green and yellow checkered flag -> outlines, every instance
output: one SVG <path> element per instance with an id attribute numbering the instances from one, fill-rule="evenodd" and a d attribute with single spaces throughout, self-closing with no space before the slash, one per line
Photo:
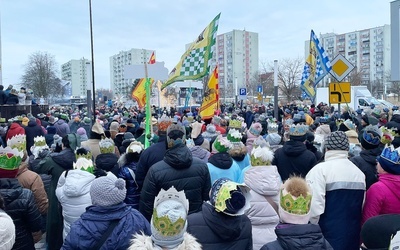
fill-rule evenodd
<path id="1" fill-rule="evenodd" d="M 203 77 L 208 74 L 209 70 L 209 61 L 212 59 L 213 53 L 215 50 L 216 36 L 220 14 L 218 14 L 191 45 L 187 51 L 183 54 L 180 60 L 176 66 L 171 72 L 167 81 L 163 84 L 161 88 L 163 89 L 174 82 L 188 80 L 196 80 Z"/>

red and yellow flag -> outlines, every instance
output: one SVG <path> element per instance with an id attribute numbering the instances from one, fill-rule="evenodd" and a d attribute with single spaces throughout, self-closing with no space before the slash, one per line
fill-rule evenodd
<path id="1" fill-rule="evenodd" d="M 208 84 L 204 92 L 203 100 L 202 104 L 200 108 L 200 115 L 202 119 L 209 119 L 213 117 L 214 116 L 214 112 L 218 110 L 219 95 L 218 80 L 218 71 L 216 66 L 210 78 Z"/>
<path id="2" fill-rule="evenodd" d="M 141 78 L 134 89 L 133 90 L 131 94 L 132 98 L 138 103 L 139 108 L 143 108 L 145 106 L 146 102 L 146 90 L 145 86 L 146 80 L 145 78 Z M 151 85 L 153 81 L 153 79 L 149 79 L 150 83 Z"/>
<path id="3" fill-rule="evenodd" d="M 156 60 L 154 52 L 154 50 L 149 60 L 148 64 L 155 64 Z"/>

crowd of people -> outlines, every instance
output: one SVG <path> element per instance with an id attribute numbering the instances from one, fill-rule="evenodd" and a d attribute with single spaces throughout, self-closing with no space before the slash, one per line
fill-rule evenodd
<path id="1" fill-rule="evenodd" d="M 195 110 L 180 110 L 152 107 L 151 135 L 147 135 L 145 129 L 145 113 L 137 108 L 111 105 L 98 107 L 93 117 L 89 117 L 86 110 L 54 107 L 45 114 L 19 116 L 9 120 L 8 126 L 0 128 L 0 249 L 35 249 L 35 243 L 45 238 L 47 249 L 169 249 L 186 250 L 209 249 L 333 249 L 337 250 L 376 249 L 387 249 L 394 246 L 395 236 L 400 229 L 400 117 L 399 108 L 359 110 L 344 109 L 340 112 L 324 103 L 300 106 L 290 104 L 279 107 L 277 120 L 273 116 L 273 106 L 250 106 L 238 108 L 233 105 L 224 105 L 212 118 L 202 119 Z M 151 146 L 144 148 L 146 136 L 151 141 Z"/>

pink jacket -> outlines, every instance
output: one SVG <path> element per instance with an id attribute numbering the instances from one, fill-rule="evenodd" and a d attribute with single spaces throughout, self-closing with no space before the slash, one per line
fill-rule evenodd
<path id="1" fill-rule="evenodd" d="M 379 174 L 379 181 L 375 183 L 367 190 L 365 202 L 363 210 L 362 220 L 362 224 L 364 224 L 366 220 L 374 216 L 385 214 L 400 214 L 400 175 L 395 175 L 387 173 L 385 174 Z"/>

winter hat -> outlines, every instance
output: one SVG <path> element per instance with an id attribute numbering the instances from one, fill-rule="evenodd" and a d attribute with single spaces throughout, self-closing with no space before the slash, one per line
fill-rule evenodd
<path id="1" fill-rule="evenodd" d="M 246 210 L 250 207 L 249 201 L 251 196 L 250 193 L 250 188 L 243 184 L 236 183 L 227 178 L 221 178 L 216 180 L 213 184 L 211 188 L 210 195 L 210 202 L 217 212 L 221 212 L 228 215 L 232 216 L 236 216 L 243 215 Z"/>
<path id="2" fill-rule="evenodd" d="M 266 136 L 265 140 L 266 138 L 266 140 L 269 144 L 269 145 L 273 146 L 275 145 L 279 145 L 281 141 L 281 136 L 277 133 L 270 133 Z"/>
<path id="3" fill-rule="evenodd" d="M 171 148 L 179 144 L 185 144 L 186 138 L 186 131 L 184 127 L 180 125 L 176 124 L 172 124 L 168 127 L 167 132 L 167 142 L 168 148 Z"/>
<path id="4" fill-rule="evenodd" d="M 215 140 L 212 145 L 212 153 L 222 153 L 226 152 L 230 149 L 232 145 L 230 141 L 225 137 L 224 137 L 221 135 L 219 135 Z"/>
<path id="5" fill-rule="evenodd" d="M 84 128 L 80 127 L 77 131 L 77 133 L 79 136 L 86 135 L 86 130 Z"/>
<path id="6" fill-rule="evenodd" d="M 189 209 L 189 203 L 183 190 L 178 192 L 173 186 L 167 190 L 161 189 L 161 190 L 155 199 L 153 213 L 150 224 L 151 224 L 151 237 L 155 245 L 169 249 L 173 249 L 179 245 L 183 240 L 187 225 L 187 216 Z"/>
<path id="7" fill-rule="evenodd" d="M 136 153 L 140 154 L 144 149 L 144 147 L 142 143 L 138 141 L 134 141 L 132 142 L 131 142 L 129 146 L 126 149 L 126 153 Z"/>
<path id="8" fill-rule="evenodd" d="M 51 126 L 47 127 L 46 131 L 47 129 L 47 134 L 56 134 L 56 130 L 57 132 L 56 127 L 52 126 Z"/>
<path id="9" fill-rule="evenodd" d="M 109 153 L 105 154 L 100 154 L 96 157 L 95 162 L 96 168 L 98 168 L 104 170 L 108 172 L 112 170 L 114 167 L 118 165 L 118 157 L 116 154 L 112 153 Z"/>
<path id="10" fill-rule="evenodd" d="M 0 178 L 14 178 L 17 176 L 19 167 L 23 157 L 24 157 L 24 153 L 16 148 L 12 148 L 8 146 L 5 148 L 0 147 Z"/>
<path id="11" fill-rule="evenodd" d="M 393 145 L 389 145 L 391 146 L 386 145 L 381 154 L 379 158 L 378 156 L 378 161 L 381 166 L 386 172 L 397 175 L 400 175 L 400 148 L 394 148 Z"/>
<path id="12" fill-rule="evenodd" d="M 327 150 L 341 150 L 348 151 L 349 149 L 349 140 L 346 134 L 342 131 L 335 131 L 328 135 L 325 145 Z"/>
<path id="13" fill-rule="evenodd" d="M 280 192 L 279 213 L 280 218 L 283 223 L 296 224 L 306 224 L 309 222 L 310 216 L 311 201 L 312 197 L 310 188 L 309 187 L 304 179 L 300 177 L 291 177 L 285 181 Z"/>
<path id="14" fill-rule="evenodd" d="M 392 237 L 395 235 L 399 236 L 400 226 L 400 214 L 387 214 L 383 215 L 380 215 L 372 217 L 366 221 L 362 227 L 361 232 L 361 239 L 365 246 L 369 249 L 397 249 L 395 248 L 389 248 L 391 241 Z"/>
<path id="15" fill-rule="evenodd" d="M 373 149 L 378 147 L 381 141 L 382 134 L 383 134 L 381 130 L 375 125 L 370 125 L 365 128 L 361 138 L 361 144 L 364 149 Z"/>
<path id="16" fill-rule="evenodd" d="M 261 135 L 262 129 L 262 125 L 260 123 L 256 122 L 257 123 L 253 123 L 250 127 L 248 131 L 246 132 L 248 140 L 249 139 L 256 138 Z"/>
<path id="17" fill-rule="evenodd" d="M 102 135 L 104 134 L 104 129 L 99 122 L 95 122 L 93 126 L 92 127 L 91 131 L 97 134 Z"/>
<path id="18" fill-rule="evenodd" d="M 220 125 L 222 118 L 218 116 L 214 116 L 211 121 L 212 124 L 216 125 Z"/>
<path id="19" fill-rule="evenodd" d="M 90 159 L 88 159 L 81 157 L 77 159 L 76 162 L 73 163 L 73 169 L 81 170 L 86 171 L 93 174 L 94 170 L 94 165 L 92 160 Z"/>
<path id="20" fill-rule="evenodd" d="M 124 140 L 133 139 L 134 139 L 134 137 L 132 133 L 130 132 L 125 132 L 123 138 Z"/>
<path id="21" fill-rule="evenodd" d="M 109 138 L 105 138 L 105 139 L 100 140 L 99 145 L 101 154 L 112 153 L 116 152 L 115 151 L 115 145 L 113 140 Z"/>
<path id="22" fill-rule="evenodd" d="M 53 137 L 53 143 L 52 147 L 54 145 L 55 148 L 58 144 L 58 146 L 62 146 L 62 137 L 57 134 L 56 133 Z"/>
<path id="23" fill-rule="evenodd" d="M 86 124 L 91 124 L 91 122 L 92 122 L 90 118 L 86 117 L 83 119 L 83 122 Z"/>
<path id="24" fill-rule="evenodd" d="M 5 250 L 11 250 L 15 242 L 16 233 L 14 224 L 12 218 L 8 215 L 2 210 L 0 210 L 0 249 Z"/>
<path id="25" fill-rule="evenodd" d="M 190 125 L 192 129 L 191 134 L 191 138 L 197 138 L 201 133 L 201 131 L 203 124 L 197 121 L 195 122 Z"/>
<path id="26" fill-rule="evenodd" d="M 274 153 L 267 147 L 255 147 L 257 148 L 253 148 L 250 158 L 251 166 L 266 166 L 271 165 L 271 163 L 274 157 Z"/>
<path id="27" fill-rule="evenodd" d="M 117 178 L 114 174 L 108 172 L 107 176 L 103 176 L 98 178 L 93 181 L 90 190 L 91 199 L 93 205 L 102 206 L 111 206 L 116 205 L 124 201 L 126 195 L 125 180 Z"/>
<path id="28" fill-rule="evenodd" d="M 51 125 L 54 125 L 58 120 L 58 118 L 53 117 L 55 116 L 50 116 L 49 119 L 48 123 Z"/>
<path id="29" fill-rule="evenodd" d="M 22 125 L 24 126 L 28 126 L 29 120 L 29 118 L 27 117 L 23 117 L 22 120 Z"/>
<path id="30" fill-rule="evenodd" d="M 109 130 L 111 131 L 118 132 L 119 124 L 120 123 L 113 121 L 115 122 L 111 122 Z"/>

